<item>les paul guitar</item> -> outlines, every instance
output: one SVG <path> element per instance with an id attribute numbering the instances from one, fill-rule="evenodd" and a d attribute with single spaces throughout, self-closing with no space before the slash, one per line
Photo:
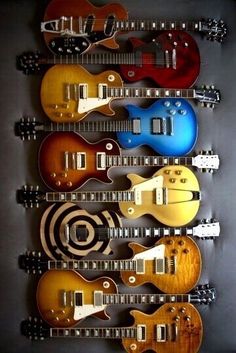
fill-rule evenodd
<path id="1" fill-rule="evenodd" d="M 70 286 L 68 281 L 58 280 L 52 278 L 57 275 L 57 270 L 72 270 L 79 271 L 84 270 L 95 271 L 119 271 L 122 280 L 127 286 L 136 287 L 146 283 L 151 283 L 165 293 L 185 293 L 191 290 L 198 282 L 201 272 L 202 263 L 200 251 L 196 243 L 190 237 L 184 236 L 181 237 L 171 237 L 159 239 L 154 246 L 149 248 L 137 243 L 129 243 L 128 246 L 133 252 L 133 258 L 125 260 L 111 260 L 105 259 L 99 260 L 70 260 L 66 261 L 58 260 L 48 260 L 39 254 L 27 254 L 24 258 L 20 260 L 22 264 L 26 263 L 29 266 L 21 266 L 32 272 L 36 272 L 41 273 L 48 269 L 53 271 L 49 271 L 46 276 L 49 280 L 42 281 L 41 293 L 45 293 L 47 287 L 49 296 L 52 299 L 54 291 L 56 298 L 60 292 L 59 287 L 64 283 L 67 292 Z M 59 284 L 55 290 L 53 287 L 55 282 Z M 50 282 L 52 283 L 50 291 Z M 63 277 L 63 271 L 59 271 L 61 272 Z"/>
<path id="2" fill-rule="evenodd" d="M 41 85 L 41 104 L 46 114 L 52 121 L 59 122 L 74 122 L 83 119 L 89 112 L 96 111 L 109 116 L 114 115 L 114 111 L 111 109 L 110 104 L 113 99 L 140 98 L 158 99 L 159 98 L 187 98 L 196 99 L 208 106 L 213 106 L 220 102 L 220 92 L 214 88 L 214 86 L 204 89 L 176 89 L 152 88 L 128 86 L 124 86 L 120 75 L 115 71 L 105 71 L 99 74 L 95 75 L 90 74 L 86 69 L 78 65 L 55 65 L 46 72 L 43 78 Z"/>
<path id="3" fill-rule="evenodd" d="M 103 121 L 94 119 L 91 121 L 80 121 L 76 123 L 48 123 L 44 124 L 33 119 L 25 118 L 16 123 L 16 134 L 20 136 L 23 140 L 32 138 L 36 139 L 37 134 L 43 131 L 50 132 L 81 132 L 85 133 L 98 132 L 116 132 L 118 141 L 123 148 L 133 148 L 142 145 L 149 145 L 153 150 L 162 155 L 175 156 L 187 155 L 194 148 L 198 133 L 198 127 L 196 115 L 192 107 L 185 99 L 171 99 L 161 99 L 152 104 L 151 106 L 145 109 L 131 105 L 125 106 L 129 113 L 128 120 L 123 120 Z"/>
<path id="4" fill-rule="evenodd" d="M 133 82 L 147 78 L 152 79 L 158 86 L 163 87 L 188 88 L 192 86 L 198 77 L 200 68 L 200 57 L 199 50 L 195 41 L 188 33 L 181 31 L 167 31 L 160 34 L 150 42 L 146 43 L 136 38 L 130 38 L 133 50 L 129 53 L 117 53 L 103 52 L 88 54 L 84 54 L 80 56 L 71 54 L 65 56 L 61 55 L 46 57 L 38 53 L 28 52 L 24 53 L 17 58 L 17 67 L 26 74 L 33 74 L 38 73 L 44 69 L 46 65 L 59 64 L 93 64 L 111 64 L 120 65 L 120 72 L 125 81 Z"/>
<path id="5" fill-rule="evenodd" d="M 144 19 L 128 19 L 128 13 L 121 4 L 110 4 L 100 7 L 96 7 L 86 0 L 51 0 L 45 12 L 44 20 L 41 24 L 41 30 L 48 48 L 56 54 L 81 54 L 98 44 L 116 50 L 119 46 L 116 41 L 115 35 L 120 32 L 137 31 L 152 31 L 175 30 L 184 30 L 203 33 L 208 37 L 206 38 L 215 41 L 222 42 L 227 33 L 227 29 L 225 23 L 221 20 L 210 19 L 197 21 L 171 21 L 152 19 L 148 20 Z"/>
<path id="6" fill-rule="evenodd" d="M 32 340 L 42 340 L 46 338 L 72 338 L 76 339 L 80 338 L 113 339 L 121 339 L 124 349 L 129 353 L 141 353 L 148 350 L 151 350 L 156 353 L 164 353 L 168 352 L 181 353 L 197 353 L 201 344 L 203 333 L 203 327 L 200 315 L 196 308 L 190 303 L 175 303 L 167 304 L 167 303 L 151 314 L 146 314 L 137 310 L 129 311 L 134 319 L 134 325 L 127 327 L 99 327 L 53 328 L 42 322 L 42 320 L 35 317 L 21 322 L 21 333 Z"/>
<path id="7" fill-rule="evenodd" d="M 107 173 L 110 167 L 156 167 L 166 165 L 175 165 L 180 166 L 184 165 L 191 166 L 196 166 L 202 169 L 208 169 L 213 170 L 219 168 L 219 157 L 216 155 L 205 155 L 201 154 L 195 157 L 138 156 L 134 155 L 121 155 L 119 146 L 113 139 L 105 139 L 101 140 L 96 143 L 90 143 L 77 134 L 68 132 L 59 132 L 48 135 L 41 144 L 38 157 L 38 163 L 40 174 L 43 180 L 48 187 L 53 190 L 64 191 L 73 191 L 80 187 L 90 179 L 94 178 L 106 183 L 112 182 Z M 178 174 L 178 167 L 169 179 L 170 183 L 177 187 L 176 182 L 179 180 L 174 176 L 182 174 L 180 167 L 180 174 Z M 179 179 L 183 180 L 183 176 Z"/>
<path id="8" fill-rule="evenodd" d="M 157 239 L 172 236 L 178 237 L 187 235 L 202 239 L 213 239 L 220 236 L 220 224 L 215 220 L 202 220 L 194 226 L 178 228 L 149 227 L 127 226 L 122 225 L 122 220 L 116 212 L 108 210 L 102 211 L 95 214 L 90 214 L 85 210 L 80 208 L 75 204 L 68 202 L 60 204 L 55 203 L 47 208 L 43 214 L 40 224 L 40 236 L 42 247 L 49 258 L 59 260 L 61 259 L 66 260 L 73 259 L 77 260 L 89 254 L 90 252 L 95 251 L 108 255 L 113 253 L 110 243 L 114 239 L 121 239 L 125 240 L 130 239 Z"/>
<path id="9" fill-rule="evenodd" d="M 178 166 L 168 166 L 160 169 L 150 178 L 146 179 L 136 174 L 128 174 L 127 176 L 131 182 L 131 189 L 124 191 L 87 191 L 65 192 L 45 192 L 26 186 L 22 189 L 17 191 L 17 201 L 27 207 L 39 206 L 42 201 L 53 202 L 94 202 L 99 203 L 118 202 L 121 213 L 127 218 L 132 219 L 138 218 L 145 214 L 150 214 L 159 221 L 170 226 L 181 226 L 190 222 L 197 214 L 200 204 L 201 195 L 198 180 L 192 171 L 186 167 Z"/>

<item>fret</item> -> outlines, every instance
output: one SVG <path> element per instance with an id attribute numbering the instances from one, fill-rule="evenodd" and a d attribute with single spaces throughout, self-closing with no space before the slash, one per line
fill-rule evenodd
<path id="1" fill-rule="evenodd" d="M 84 327 L 82 328 L 50 328 L 50 337 L 61 337 L 94 338 L 102 338 L 111 339 L 118 338 L 116 339 L 125 338 L 135 338 L 136 336 L 136 331 L 137 333 L 136 327 L 95 327 L 97 328 L 90 327 L 88 328 Z"/>
<path id="2" fill-rule="evenodd" d="M 125 201 L 127 200 L 134 201 L 134 193 L 135 192 L 127 190 L 129 191 L 99 191 L 89 192 L 91 191 L 85 192 L 51 192 L 47 192 L 46 195 L 46 201 L 51 202 L 116 202 Z"/>
<path id="3" fill-rule="evenodd" d="M 190 302 L 191 298 L 191 295 L 187 294 L 104 294 L 103 297 L 103 304 L 106 305 L 124 304 L 128 305 L 133 304 L 139 305 L 144 304 L 161 304 L 165 303 L 182 302 Z"/>
<path id="4" fill-rule="evenodd" d="M 193 89 L 172 89 L 156 88 L 134 87 L 119 87 L 121 88 L 113 87 L 107 87 L 107 96 L 110 98 L 123 98 L 121 97 L 128 98 L 158 98 L 156 97 L 163 98 L 194 98 L 195 96 L 195 90 Z M 116 92 L 116 94 L 113 93 Z"/>

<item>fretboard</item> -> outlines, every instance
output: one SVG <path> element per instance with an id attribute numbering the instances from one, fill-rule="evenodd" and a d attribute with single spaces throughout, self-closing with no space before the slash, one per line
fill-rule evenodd
<path id="1" fill-rule="evenodd" d="M 177 30 L 194 31 L 201 32 L 201 29 L 202 25 L 201 21 L 172 21 L 152 19 L 130 19 L 126 20 L 116 20 L 114 26 L 116 31 L 148 31 L 171 30 Z"/>
<path id="2" fill-rule="evenodd" d="M 89 338 L 102 338 L 111 339 L 132 338 L 136 338 L 137 331 L 136 327 L 110 327 L 112 328 L 107 327 L 101 328 L 103 327 L 91 328 L 81 328 L 77 327 L 79 328 L 70 328 L 66 329 L 62 328 L 50 328 L 50 337 L 66 337 Z"/>
<path id="3" fill-rule="evenodd" d="M 161 238 L 167 236 L 174 236 L 193 235 L 193 228 L 189 227 L 173 228 L 165 228 L 143 227 L 122 227 L 118 228 L 112 227 L 110 228 L 97 228 L 96 231 L 99 240 L 118 239 L 142 238 Z"/>
<path id="4" fill-rule="evenodd" d="M 161 167 L 167 165 L 177 165 L 192 166 L 193 164 L 193 158 L 191 157 L 172 157 L 150 156 L 146 156 L 116 155 L 112 156 L 108 155 L 106 157 L 106 165 L 107 167 L 120 166 L 126 167 L 127 166 L 156 166 Z"/>
<path id="5" fill-rule="evenodd" d="M 122 304 L 161 304 L 175 302 L 189 302 L 191 299 L 191 295 L 187 294 L 171 294 L 173 295 L 167 294 L 108 294 L 104 294 L 103 297 L 103 304 L 105 305 Z"/>
<path id="6" fill-rule="evenodd" d="M 77 132 L 127 132 L 125 131 L 132 132 L 133 130 L 133 122 L 130 120 L 126 120 L 120 121 L 116 120 L 112 121 L 107 120 L 103 121 L 98 121 L 94 120 L 96 121 L 86 121 L 71 123 L 52 123 L 43 125 L 39 125 L 39 127 L 35 126 L 35 130 L 43 130 L 49 132 L 68 132 L 72 131 Z"/>
<path id="7" fill-rule="evenodd" d="M 51 269 L 64 270 L 85 270 L 106 271 L 135 271 L 137 265 L 136 261 L 132 260 L 77 260 L 70 260 L 66 261 L 56 260 L 50 260 L 46 263 L 48 264 L 48 269 L 53 270 Z"/>
<path id="8" fill-rule="evenodd" d="M 192 99 L 196 97 L 196 93 L 195 89 L 176 89 L 154 88 L 136 87 L 130 86 L 132 87 L 125 86 L 127 87 L 106 87 L 106 96 L 110 98 L 151 98 L 155 99 L 160 98 L 188 98 Z"/>
<path id="9" fill-rule="evenodd" d="M 98 191 L 90 192 L 92 191 L 85 192 L 79 192 L 47 192 L 46 195 L 46 201 L 51 202 L 119 202 L 134 201 L 134 196 L 135 196 L 133 191 Z"/>

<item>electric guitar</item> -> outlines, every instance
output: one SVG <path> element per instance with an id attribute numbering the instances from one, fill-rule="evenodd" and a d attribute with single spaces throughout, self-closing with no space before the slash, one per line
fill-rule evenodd
<path id="1" fill-rule="evenodd" d="M 135 174 L 128 174 L 127 176 L 131 182 L 131 189 L 124 191 L 87 191 L 65 192 L 42 192 L 36 188 L 24 186 L 23 189 L 17 191 L 17 201 L 27 207 L 38 207 L 40 203 L 44 201 L 51 202 L 88 202 L 97 203 L 118 202 L 121 213 L 127 218 L 132 219 L 138 218 L 145 214 L 150 214 L 160 222 L 170 226 L 182 226 L 190 222 L 197 214 L 200 204 L 201 195 L 198 180 L 192 171 L 186 167 L 178 166 L 168 166 L 160 169 L 150 178 L 144 178 Z"/>
<path id="2" fill-rule="evenodd" d="M 133 258 L 124 260 L 110 260 L 106 259 L 98 260 L 70 260 L 66 261 L 58 260 L 48 260 L 39 253 L 26 254 L 25 258 L 21 258 L 20 263 L 26 266 L 21 265 L 21 268 L 25 268 L 31 272 L 41 273 L 46 270 L 52 270 L 52 275 L 48 274 L 49 280 L 42 281 L 41 293 L 45 292 L 47 287 L 49 297 L 53 299 L 53 292 L 55 292 L 53 288 L 55 281 L 54 275 L 59 270 L 72 270 L 79 271 L 83 270 L 96 271 L 116 271 L 120 272 L 121 279 L 128 287 L 136 287 L 146 283 L 151 283 L 163 292 L 168 293 L 185 293 L 191 290 L 198 282 L 201 272 L 202 263 L 200 251 L 197 245 L 192 238 L 185 236 L 180 237 L 174 237 L 162 238 L 157 241 L 154 246 L 147 248 L 140 244 L 132 242 L 128 244 L 129 248 L 133 250 Z M 64 288 L 69 291 L 69 282 L 58 279 L 59 288 L 64 282 Z M 55 296 L 57 297 L 60 291 L 57 287 Z M 52 283 L 50 288 L 50 282 Z"/>
<path id="3" fill-rule="evenodd" d="M 149 238 L 158 239 L 162 237 L 166 237 L 173 236 L 177 237 L 186 235 L 196 237 L 202 239 L 213 239 L 220 236 L 220 223 L 213 219 L 202 220 L 192 227 L 176 228 L 150 227 L 122 226 L 122 220 L 116 212 L 107 210 L 92 214 L 80 208 L 75 204 L 69 202 L 61 204 L 54 204 L 50 206 L 44 211 L 40 224 L 40 238 L 43 249 L 49 258 L 59 260 L 61 259 L 66 260 L 73 259 L 78 260 L 94 251 L 108 255 L 113 253 L 110 243 L 114 239 L 143 239 Z"/>
<path id="4" fill-rule="evenodd" d="M 132 45 L 132 52 L 126 53 L 118 53 L 102 52 L 89 54 L 85 54 L 80 56 L 71 54 L 64 56 L 56 56 L 46 57 L 37 52 L 25 52 L 17 58 L 17 67 L 26 74 L 33 74 L 38 73 L 44 69 L 46 65 L 59 64 L 109 64 L 120 65 L 121 74 L 126 81 L 133 82 L 147 78 L 152 79 L 158 86 L 163 87 L 188 88 L 194 84 L 199 74 L 200 68 L 200 55 L 199 50 L 195 41 L 188 33 L 181 31 L 165 31 L 150 42 L 146 43 L 137 38 L 130 38 L 129 40 Z"/>
<path id="5" fill-rule="evenodd" d="M 129 113 L 128 120 L 100 121 L 101 120 L 86 121 L 82 121 L 75 123 L 48 123 L 44 124 L 33 119 L 23 119 L 15 125 L 16 134 L 24 140 L 33 138 L 36 139 L 37 134 L 42 131 L 59 132 L 66 132 L 70 131 L 79 132 L 117 132 L 118 142 L 125 148 L 133 148 L 142 145 L 148 145 L 159 154 L 173 156 L 179 156 L 188 154 L 194 146 L 198 135 L 198 126 L 195 113 L 190 104 L 185 99 L 161 99 L 152 104 L 151 106 L 145 109 L 130 105 L 125 106 Z"/>
<path id="6" fill-rule="evenodd" d="M 86 317 L 92 315 L 104 320 L 109 319 L 106 309 L 108 305 L 127 304 L 137 305 L 138 304 L 163 304 L 167 302 L 171 303 L 176 302 L 186 302 L 203 303 L 207 304 L 213 301 L 215 297 L 215 290 L 207 287 L 203 289 L 195 291 L 191 294 L 153 294 L 118 294 L 118 290 L 114 281 L 107 277 L 101 277 L 92 281 L 87 280 L 77 272 L 69 270 L 68 271 L 60 270 L 50 270 L 43 274 L 39 280 L 36 293 L 36 297 L 38 309 L 43 319 L 50 325 L 56 327 L 72 327 Z"/>
<path id="7" fill-rule="evenodd" d="M 134 325 L 127 327 L 91 327 L 61 328 L 52 328 L 36 317 L 21 322 L 21 333 L 32 340 L 42 340 L 46 338 L 72 338 L 121 339 L 124 349 L 129 353 L 141 353 L 148 350 L 152 350 L 156 353 L 164 353 L 168 352 L 181 353 L 197 353 L 201 345 L 203 333 L 203 327 L 200 315 L 196 308 L 191 303 L 183 303 L 167 304 L 167 303 L 151 314 L 147 314 L 137 310 L 131 310 L 130 313 L 134 319 Z"/>
<path id="8" fill-rule="evenodd" d="M 128 86 L 124 86 L 120 75 L 115 71 L 109 70 L 96 75 L 90 74 L 86 69 L 79 65 L 55 65 L 46 72 L 43 78 L 41 85 L 41 104 L 46 114 L 52 121 L 59 122 L 74 122 L 82 119 L 92 111 L 98 111 L 103 114 L 110 116 L 115 114 L 109 105 L 113 99 L 142 98 L 156 99 L 161 98 L 187 98 L 196 99 L 208 106 L 213 106 L 220 102 L 220 92 L 213 87 L 215 86 L 201 89 L 176 89 L 152 88 Z"/>
<path id="9" fill-rule="evenodd" d="M 96 143 L 90 143 L 78 134 L 67 132 L 59 132 L 48 135 L 42 142 L 39 150 L 38 159 L 38 163 L 40 174 L 44 182 L 50 189 L 60 191 L 72 191 L 77 189 L 89 180 L 93 178 L 97 179 L 105 183 L 111 183 L 112 181 L 107 174 L 110 167 L 156 167 L 166 165 L 175 165 L 180 166 L 184 165 L 191 166 L 197 166 L 204 170 L 207 169 L 213 170 L 219 168 L 219 159 L 218 155 L 206 155 L 200 154 L 195 157 L 138 156 L 134 155 L 122 155 L 118 145 L 113 139 L 105 139 L 101 140 Z M 176 179 L 169 181 L 174 185 Z"/>
<path id="10" fill-rule="evenodd" d="M 227 33 L 227 28 L 224 22 L 221 20 L 210 19 L 197 21 L 171 21 L 152 19 L 128 19 L 128 13 L 121 4 L 110 4 L 100 7 L 96 7 L 86 0 L 51 0 L 45 12 L 44 20 L 41 24 L 41 32 L 43 32 L 45 42 L 49 49 L 56 54 L 80 54 L 89 50 L 93 47 L 99 44 L 112 49 L 116 49 L 119 47 L 115 37 L 118 32 L 139 31 L 151 31 L 176 30 L 184 30 L 203 33 L 209 40 L 222 42 Z"/>

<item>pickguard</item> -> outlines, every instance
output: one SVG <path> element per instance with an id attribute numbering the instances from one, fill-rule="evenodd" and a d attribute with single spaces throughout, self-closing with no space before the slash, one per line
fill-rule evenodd
<path id="1" fill-rule="evenodd" d="M 109 104 L 110 100 L 110 98 L 103 99 L 95 98 L 91 98 L 81 99 L 80 97 L 78 104 L 77 113 L 82 114 L 92 110 L 96 110 L 96 108 Z"/>
<path id="2" fill-rule="evenodd" d="M 165 251 L 165 245 L 163 244 L 156 246 L 145 251 L 137 254 L 133 257 L 133 260 L 143 259 L 144 260 L 164 259 Z"/>
<path id="3" fill-rule="evenodd" d="M 74 308 L 74 317 L 73 315 L 74 320 L 81 320 L 81 319 L 89 316 L 99 312 L 105 310 L 106 306 L 107 305 L 95 306 L 91 304 L 85 304 L 80 307 L 76 306 Z"/>

